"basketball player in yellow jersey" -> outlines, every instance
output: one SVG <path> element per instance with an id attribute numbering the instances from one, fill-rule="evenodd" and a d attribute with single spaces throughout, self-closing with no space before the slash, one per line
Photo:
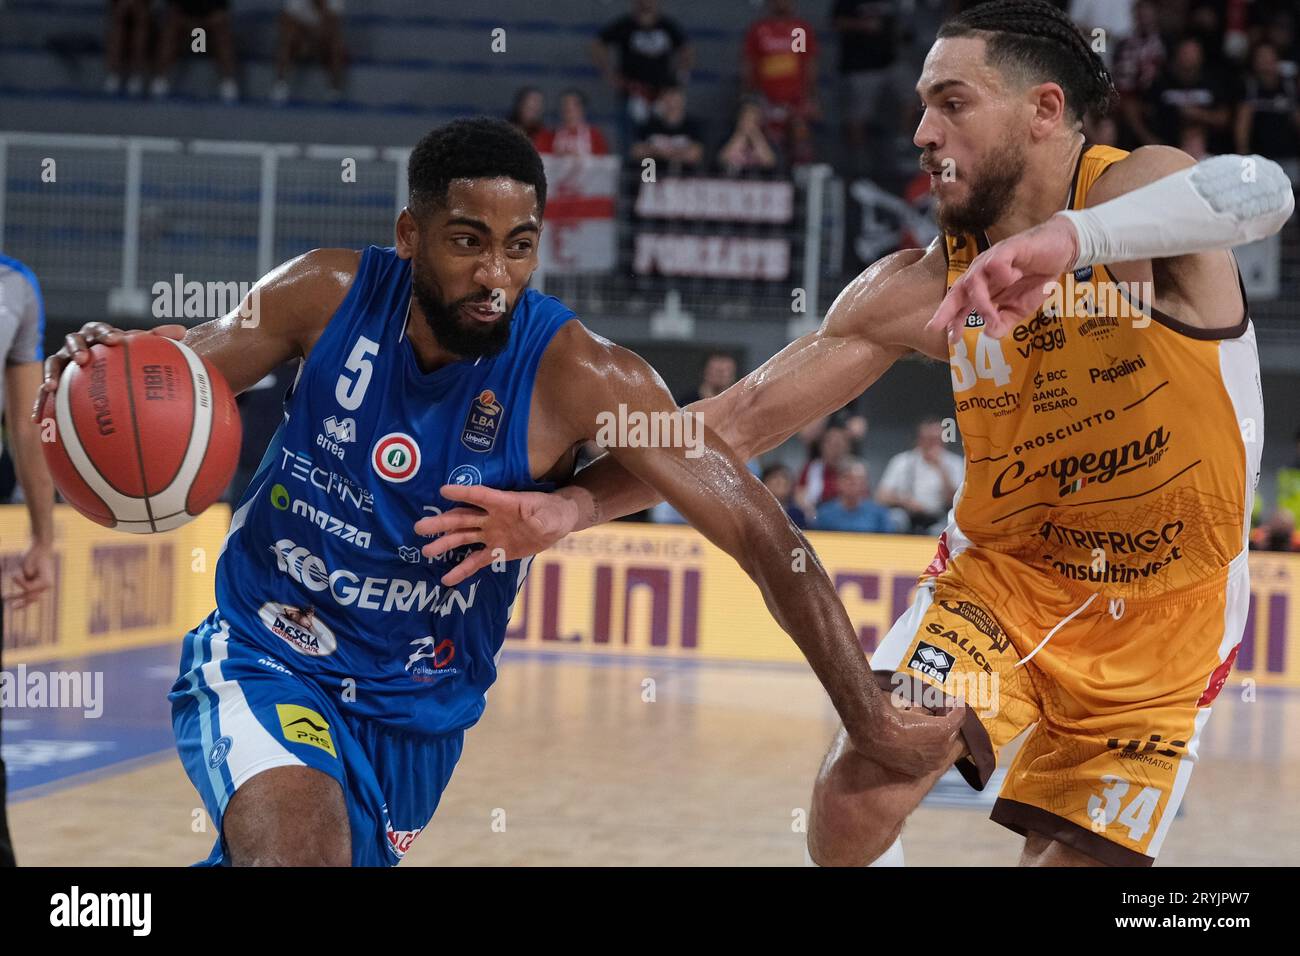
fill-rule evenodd
<path id="1" fill-rule="evenodd" d="M 1130 153 L 1085 144 L 1080 118 L 1107 106 L 1114 90 L 1099 58 L 1065 15 L 1046 2 L 993 0 L 944 23 L 916 87 L 925 111 L 914 139 L 931 180 L 944 237 L 928 249 L 897 252 L 870 266 L 840 294 L 820 330 L 793 343 L 725 393 L 693 405 L 745 459 L 775 446 L 809 421 L 844 406 L 907 352 L 948 361 L 967 458 L 966 476 L 935 560 L 919 582 L 915 600 L 871 659 L 880 679 L 922 705 L 950 693 L 967 699 L 966 723 L 949 756 L 968 781 L 982 790 L 1008 741 L 1033 726 L 1007 775 L 992 818 L 1027 837 L 1021 862 L 1028 865 L 1149 865 L 1157 854 L 1184 794 L 1211 703 L 1226 679 L 1247 612 L 1246 532 L 1259 465 L 1263 420 L 1254 336 L 1230 247 L 1275 232 L 1293 211 L 1292 188 L 1277 165 L 1258 157 L 1220 156 L 1198 164 L 1175 148 L 1149 147 Z M 655 496 L 606 459 L 553 495 L 512 494 L 480 488 L 443 490 L 470 505 L 416 526 L 426 532 L 447 532 L 427 552 L 483 541 L 489 547 L 446 579 L 471 571 L 499 546 L 511 557 L 541 550 L 565 533 L 648 506 Z M 815 783 L 808 841 L 810 858 L 820 864 L 899 865 L 902 823 L 949 765 L 946 761 L 915 777 L 892 773 L 840 730 Z"/>

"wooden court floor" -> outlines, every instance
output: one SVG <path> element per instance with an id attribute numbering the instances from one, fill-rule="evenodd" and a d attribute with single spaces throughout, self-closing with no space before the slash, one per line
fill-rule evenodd
<path id="1" fill-rule="evenodd" d="M 800 820 L 808 805 L 811 782 L 835 723 L 829 705 L 810 672 L 794 668 L 550 658 L 508 655 L 482 722 L 467 734 L 465 752 L 435 818 L 409 851 L 403 867 L 442 865 L 800 865 L 804 856 Z M 1201 760 L 1161 858 L 1161 865 L 1272 865 L 1300 863 L 1300 691 L 1261 691 L 1253 702 L 1241 701 L 1238 684 L 1230 678 L 1205 732 Z M 173 753 L 29 800 L 19 794 L 8 811 L 20 863 L 26 865 L 185 865 L 206 856 L 214 840 L 198 800 Z M 909 821 L 903 838 L 908 865 L 1013 865 L 1022 840 L 987 819 L 987 806 L 923 806 Z M 963 784 L 946 789 L 969 801 Z"/>

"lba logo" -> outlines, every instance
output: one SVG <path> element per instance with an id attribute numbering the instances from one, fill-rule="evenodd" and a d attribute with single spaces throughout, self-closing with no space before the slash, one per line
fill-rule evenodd
<path id="1" fill-rule="evenodd" d="M 384 436 L 377 441 L 372 451 L 372 465 L 377 474 L 385 480 L 394 483 L 403 483 L 414 477 L 420 467 L 420 455 L 418 447 L 411 436 L 400 432 L 393 432 Z"/>

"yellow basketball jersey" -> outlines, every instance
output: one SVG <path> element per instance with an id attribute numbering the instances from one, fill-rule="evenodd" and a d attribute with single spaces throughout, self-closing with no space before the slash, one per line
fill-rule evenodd
<path id="1" fill-rule="evenodd" d="M 1245 545 L 1263 435 L 1263 417 L 1255 337 L 1247 315 L 1234 328 L 1209 331 L 1192 328 L 1150 308 L 1151 294 L 1121 287 L 1102 264 L 1060 276 L 1059 288 L 1036 314 L 999 340 L 984 335 L 979 314 L 968 314 L 962 336 L 948 346 L 957 420 L 966 449 L 967 469 L 945 545 L 955 553 L 969 543 L 1005 554 L 1093 591 L 1134 598 L 1161 595 L 1187 588 L 1220 574 Z M 1104 170 L 1128 153 L 1104 146 L 1085 147 L 1074 177 L 1068 208 L 1083 208 L 1090 188 Z M 949 288 L 987 244 L 984 236 L 945 236 Z M 1148 316 L 1132 300 L 1148 302 Z"/>

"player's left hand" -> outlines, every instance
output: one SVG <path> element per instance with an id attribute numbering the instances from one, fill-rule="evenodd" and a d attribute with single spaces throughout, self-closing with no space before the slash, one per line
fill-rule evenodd
<path id="1" fill-rule="evenodd" d="M 434 541 L 422 547 L 425 557 L 434 558 L 454 548 L 478 543 L 484 546 L 470 553 L 440 579 L 444 586 L 455 586 L 495 560 L 513 560 L 539 553 L 563 538 L 577 523 L 578 507 L 562 495 L 550 493 L 505 491 L 479 485 L 466 486 L 446 485 L 440 489 L 441 496 L 470 506 L 455 508 L 442 514 L 421 519 L 414 526 L 415 533 L 426 536 L 439 535 Z"/>
<path id="2" fill-rule="evenodd" d="M 46 544 L 33 543 L 24 556 L 21 566 L 9 579 L 10 588 L 4 599 L 15 609 L 24 608 L 36 601 L 42 593 L 54 584 L 54 565 L 52 547 Z"/>
<path id="3" fill-rule="evenodd" d="M 1042 224 L 998 242 L 976 257 L 962 276 L 955 282 L 926 328 L 932 330 L 945 330 L 950 341 L 960 335 L 968 315 L 975 310 L 984 320 L 983 333 L 994 338 L 1000 338 L 1039 308 L 1052 291 L 1052 286 L 1077 258 L 1078 248 L 1075 229 L 1068 220 L 1054 216 Z"/>

